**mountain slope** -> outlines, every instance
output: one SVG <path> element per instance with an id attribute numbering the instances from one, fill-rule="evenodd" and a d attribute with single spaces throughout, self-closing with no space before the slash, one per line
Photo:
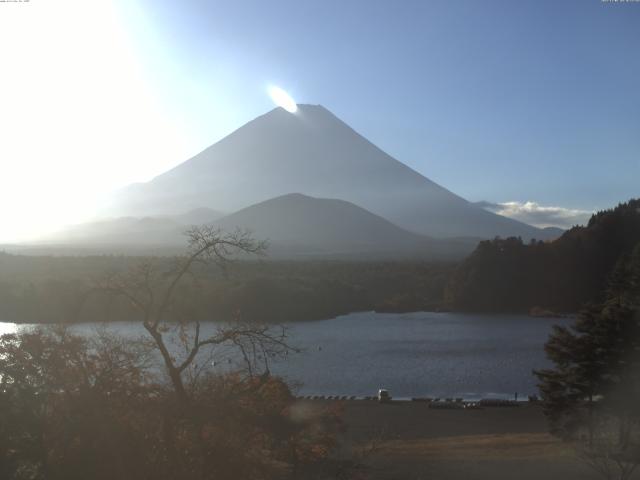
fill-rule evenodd
<path id="1" fill-rule="evenodd" d="M 438 240 L 404 230 L 388 221 L 349 202 L 333 199 L 319 199 L 299 194 L 287 194 L 248 207 L 222 218 L 218 212 L 203 208 L 178 215 L 154 217 L 123 217 L 75 225 L 45 239 L 34 246 L 46 251 L 60 252 L 61 247 L 68 249 L 87 248 L 100 252 L 139 254 L 141 249 L 152 249 L 157 254 L 174 254 L 184 251 L 186 239 L 184 233 L 190 225 L 211 224 L 225 230 L 248 229 L 257 240 L 269 240 L 269 258 L 341 258 L 386 259 L 398 258 L 459 259 L 470 253 L 479 239 L 469 238 Z"/>
<path id="2" fill-rule="evenodd" d="M 184 163 L 144 184 L 136 184 L 119 191 L 109 213 L 116 216 L 144 216 L 176 213 L 203 206 L 223 211 L 234 211 L 265 200 L 295 191 L 316 197 L 341 199 L 351 202 L 387 219 L 406 230 L 438 237 L 468 236 L 490 238 L 497 235 L 545 238 L 545 232 L 525 224 L 485 211 L 433 182 L 385 153 L 321 106 L 299 105 L 298 113 L 291 114 L 279 107 L 252 121 Z"/>
<path id="3" fill-rule="evenodd" d="M 189 226 L 212 223 L 222 217 L 222 213 L 206 208 L 198 208 L 182 214 L 140 218 L 134 217 L 121 217 L 73 225 L 42 239 L 45 242 L 64 244 L 78 244 L 125 245 L 129 246 L 140 245 L 163 245 L 180 246 L 185 244 L 184 232 Z"/>
<path id="4" fill-rule="evenodd" d="M 333 199 L 319 199 L 300 194 L 287 194 L 245 208 L 216 222 L 216 225 L 228 231 L 238 228 L 251 230 L 254 237 L 258 239 L 267 239 L 270 244 L 268 252 L 270 256 L 306 256 L 310 255 L 333 256 L 414 256 L 438 258 L 447 257 L 461 257 L 473 248 L 474 242 L 468 241 L 460 241 L 452 243 L 439 241 L 403 230 L 390 222 L 349 202 Z"/>

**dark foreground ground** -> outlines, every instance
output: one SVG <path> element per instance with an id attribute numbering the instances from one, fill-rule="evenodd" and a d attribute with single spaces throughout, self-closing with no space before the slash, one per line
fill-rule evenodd
<path id="1" fill-rule="evenodd" d="M 520 479 L 525 480 L 595 480 L 601 478 L 580 460 L 570 446 L 547 434 L 547 424 L 539 406 L 525 405 L 518 407 L 492 407 L 475 410 L 445 410 L 429 409 L 425 403 L 401 402 L 381 404 L 371 401 L 346 401 L 344 415 L 348 428 L 347 437 L 355 451 L 361 451 L 368 476 L 373 479 L 440 480 Z M 640 478 L 637 471 L 633 479 Z"/>

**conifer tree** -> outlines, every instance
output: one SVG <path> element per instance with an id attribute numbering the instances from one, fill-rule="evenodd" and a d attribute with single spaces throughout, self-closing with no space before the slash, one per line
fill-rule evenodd
<path id="1" fill-rule="evenodd" d="M 640 462 L 640 243 L 630 254 L 621 257 L 609 278 L 606 301 L 598 305 L 591 305 L 584 309 L 571 327 L 556 326 L 545 347 L 548 358 L 555 364 L 553 368 L 534 372 L 540 381 L 539 387 L 542 395 L 544 412 L 550 422 L 551 432 L 567 440 L 579 441 L 586 453 L 584 457 L 589 464 L 610 479 L 612 464 L 617 468 L 617 478 L 627 478 Z"/>

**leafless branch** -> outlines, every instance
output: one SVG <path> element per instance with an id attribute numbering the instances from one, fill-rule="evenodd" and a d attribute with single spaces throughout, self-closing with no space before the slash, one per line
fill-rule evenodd
<path id="1" fill-rule="evenodd" d="M 153 339 L 162 357 L 177 394 L 181 399 L 187 399 L 181 375 L 192 365 L 203 347 L 227 344 L 236 346 L 242 353 L 251 375 L 259 361 L 263 361 L 265 370 L 269 370 L 269 358 L 285 355 L 292 351 L 286 341 L 286 332 L 284 328 L 279 331 L 270 326 L 239 323 L 219 328 L 214 334 L 205 338 L 201 338 L 201 325 L 197 319 L 184 318 L 181 333 L 185 355 L 181 362 L 173 358 L 166 343 L 164 323 L 170 311 L 174 309 L 177 288 L 188 275 L 197 282 L 193 266 L 200 263 L 214 264 L 223 269 L 238 255 L 264 255 L 268 243 L 253 239 L 250 231 L 238 229 L 230 233 L 209 225 L 190 228 L 187 232 L 188 248 L 185 256 L 176 258 L 174 266 L 167 271 L 159 272 L 157 259 L 148 259 L 127 272 L 108 276 L 99 281 L 94 290 L 111 296 L 124 298 L 142 314 L 142 324 Z M 195 325 L 190 340 L 186 331 L 186 324 Z"/>

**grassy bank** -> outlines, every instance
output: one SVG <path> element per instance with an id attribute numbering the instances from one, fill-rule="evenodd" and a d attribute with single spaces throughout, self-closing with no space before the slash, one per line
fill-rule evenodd
<path id="1" fill-rule="evenodd" d="M 552 479 L 575 480 L 595 480 L 599 478 L 578 458 L 571 446 L 548 434 L 546 420 L 539 405 L 525 405 L 515 408 L 485 408 L 477 410 L 449 410 L 431 409 L 425 404 L 410 402 L 400 402 L 385 404 L 363 401 L 344 402 L 344 416 L 347 427 L 347 435 L 351 448 L 363 454 L 370 478 L 378 480 L 404 479 L 409 480 L 481 480 L 523 479 L 528 480 Z"/>

